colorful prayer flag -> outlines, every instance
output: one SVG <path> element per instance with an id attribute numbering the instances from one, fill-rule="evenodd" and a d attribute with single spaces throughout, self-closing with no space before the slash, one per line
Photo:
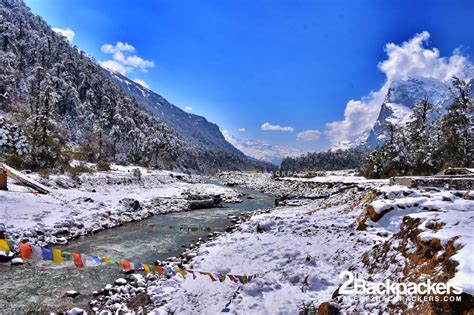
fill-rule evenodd
<path id="1" fill-rule="evenodd" d="M 95 256 L 91 256 L 96 263 L 99 264 L 103 264 L 103 262 L 99 257 Z"/>
<path id="2" fill-rule="evenodd" d="M 240 283 L 245 284 L 247 281 L 247 276 L 243 275 L 244 276 L 236 275 L 238 276 L 234 276 L 239 280 Z"/>
<path id="3" fill-rule="evenodd" d="M 232 282 L 237 283 L 238 283 L 238 281 L 234 275 L 228 275 L 229 278 Z"/>
<path id="4" fill-rule="evenodd" d="M 0 249 L 1 251 L 5 251 L 10 252 L 10 248 L 8 242 L 4 239 L 0 239 Z"/>
<path id="5" fill-rule="evenodd" d="M 53 256 L 53 263 L 57 264 L 61 264 L 63 263 L 62 252 L 60 249 L 55 248 L 52 250 Z"/>
<path id="6" fill-rule="evenodd" d="M 200 274 L 207 275 L 209 276 L 212 282 L 216 282 L 218 280 L 211 274 L 213 273 L 207 272 L 200 272 Z"/>
<path id="7" fill-rule="evenodd" d="M 162 276 L 163 275 L 165 271 L 164 268 L 158 265 L 155 265 L 155 268 L 157 272 L 159 275 L 160 276 Z"/>
<path id="8" fill-rule="evenodd" d="M 29 244 L 25 243 L 20 243 L 19 246 L 20 251 L 20 255 L 22 259 L 31 259 L 32 251 L 32 250 Z"/>
<path id="9" fill-rule="evenodd" d="M 63 259 L 70 260 L 71 258 L 71 253 L 66 251 L 63 251 L 62 254 Z"/>
<path id="10" fill-rule="evenodd" d="M 184 278 L 186 277 L 186 271 L 182 269 L 178 268 L 177 268 L 174 270 L 178 273 Z"/>
<path id="11" fill-rule="evenodd" d="M 107 263 L 108 263 L 112 260 L 110 258 L 106 257 L 102 257 L 100 258 L 102 262 Z"/>
<path id="12" fill-rule="evenodd" d="M 174 275 L 172 276 L 176 275 L 176 273 L 172 268 L 168 267 L 165 268 L 166 272 L 168 272 L 170 274 Z"/>
<path id="13" fill-rule="evenodd" d="M 53 259 L 53 253 L 51 248 L 49 247 L 43 247 L 41 248 L 42 252 L 42 256 L 43 260 L 48 260 L 52 261 Z"/>
<path id="14" fill-rule="evenodd" d="M 42 253 L 42 248 L 39 246 L 35 245 L 31 245 L 32 253 L 32 259 L 38 260 L 42 259 L 43 254 Z"/>
<path id="15" fill-rule="evenodd" d="M 142 264 L 143 269 L 144 269 L 147 274 L 151 273 L 151 271 L 150 266 L 146 264 Z"/>
<path id="16" fill-rule="evenodd" d="M 82 255 L 81 254 L 77 252 L 73 252 L 72 255 L 74 263 L 77 268 L 81 268 L 84 267 L 85 264 L 82 259 Z"/>
<path id="17" fill-rule="evenodd" d="M 126 260 L 122 259 L 121 261 L 120 259 L 120 263 L 126 271 L 132 269 L 131 266 L 131 264 Z"/>

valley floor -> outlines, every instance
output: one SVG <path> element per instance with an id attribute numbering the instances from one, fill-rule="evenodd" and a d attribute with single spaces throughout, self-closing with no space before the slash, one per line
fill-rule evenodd
<path id="1" fill-rule="evenodd" d="M 132 275 L 111 286 L 91 303 L 96 309 L 129 312 L 140 309 L 162 314 L 213 314 L 223 312 L 242 314 L 308 313 L 318 309 L 322 314 L 331 312 L 386 311 L 449 313 L 461 313 L 474 309 L 474 234 L 474 192 L 430 188 L 411 189 L 400 186 L 389 186 L 387 181 L 370 181 L 340 173 L 307 180 L 288 178 L 276 180 L 265 174 L 223 173 L 212 179 L 228 186 L 209 184 L 209 178 L 159 171 L 140 170 L 141 177 L 131 168 L 118 167 L 113 171 L 82 175 L 80 185 L 65 176 L 52 177 L 47 181 L 54 192 L 49 195 L 34 195 L 13 184 L 10 192 L 0 192 L 0 222 L 5 223 L 8 237 L 13 241 L 23 239 L 40 244 L 62 244 L 73 238 L 116 226 L 128 221 L 145 219 L 153 214 L 187 210 L 185 204 L 190 195 L 221 195 L 226 201 L 235 202 L 242 197 L 232 186 L 252 188 L 278 197 L 279 206 L 257 213 L 244 222 L 238 221 L 233 229 L 185 251 L 190 259 L 166 263 L 172 267 L 211 271 L 215 281 L 204 275 L 193 278 L 189 272 L 185 277 L 178 275 L 165 277 Z M 337 291 L 344 281 L 340 276 L 342 271 L 351 271 L 368 281 L 419 282 L 443 282 L 462 285 L 462 302 L 436 301 L 401 301 L 369 294 L 366 301 Z M 247 284 L 233 283 L 226 274 L 256 276 Z M 146 288 L 147 298 L 137 302 L 144 295 L 128 294 L 139 284 Z"/>
<path id="2" fill-rule="evenodd" d="M 213 314 L 223 312 L 239 314 L 292 314 L 317 310 L 324 314 L 331 311 L 356 312 L 399 311 L 415 313 L 426 311 L 437 313 L 458 313 L 473 309 L 474 277 L 474 242 L 472 228 L 474 224 L 474 196 L 472 192 L 412 189 L 399 186 L 388 186 L 384 181 L 374 182 L 338 178 L 327 186 L 316 186 L 310 190 L 307 185 L 295 184 L 298 180 L 275 181 L 264 175 L 222 174 L 220 180 L 243 184 L 268 192 L 281 192 L 293 184 L 293 198 L 303 197 L 303 205 L 293 207 L 281 206 L 268 213 L 255 215 L 235 232 L 224 235 L 200 247 L 190 266 L 197 269 L 213 270 L 218 274 L 244 274 L 257 276 L 245 285 L 237 285 L 227 279 L 222 282 L 212 282 L 204 277 L 182 279 L 178 277 L 173 281 L 156 281 L 147 288 L 156 312 L 162 314 Z M 340 273 L 349 270 L 370 281 L 419 282 L 426 281 L 460 284 L 465 292 L 460 303 L 432 302 L 398 302 L 391 295 L 389 299 L 377 299 L 377 295 L 368 295 L 366 301 L 338 293 L 338 289 L 346 278 L 340 279 Z M 317 190 L 330 196 L 316 201 L 305 199 L 305 195 Z M 314 178 L 312 182 L 327 183 L 329 178 Z M 356 185 L 348 186 L 340 183 L 351 183 Z"/>

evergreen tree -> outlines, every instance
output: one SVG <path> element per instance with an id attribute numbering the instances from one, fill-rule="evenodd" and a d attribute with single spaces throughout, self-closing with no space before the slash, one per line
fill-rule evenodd
<path id="1" fill-rule="evenodd" d="M 471 83 L 466 82 L 454 77 L 453 82 L 452 93 L 454 97 L 454 101 L 447 109 L 447 114 L 441 119 L 441 154 L 445 167 L 468 167 L 473 165 L 473 119 L 473 103 L 470 94 Z"/>
<path id="2" fill-rule="evenodd" d="M 435 107 L 427 99 L 423 99 L 414 106 L 410 122 L 408 122 L 406 127 L 409 147 L 408 150 L 410 169 L 412 173 L 419 174 L 433 174 L 438 163 L 437 160 L 437 153 L 439 144 L 437 140 L 439 131 L 437 127 L 435 116 Z"/>

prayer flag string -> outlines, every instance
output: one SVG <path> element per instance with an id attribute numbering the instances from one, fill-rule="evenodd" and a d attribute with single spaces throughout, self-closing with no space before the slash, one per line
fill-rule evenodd
<path id="1" fill-rule="evenodd" d="M 214 273 L 207 271 L 198 271 L 191 269 L 183 269 L 178 267 L 162 266 L 157 263 L 150 264 L 138 262 L 133 263 L 125 259 L 118 260 L 107 257 L 101 257 L 93 255 L 87 255 L 77 252 L 71 252 L 64 251 L 58 248 L 47 247 L 42 247 L 35 245 L 31 245 L 27 243 L 20 243 L 18 246 L 21 258 L 25 260 L 37 260 L 52 261 L 53 264 L 63 264 L 65 260 L 71 260 L 76 268 L 83 268 L 87 266 L 87 262 L 93 265 L 98 265 L 114 263 L 121 266 L 126 271 L 143 271 L 147 273 L 155 273 L 159 276 L 167 276 L 172 277 L 178 275 L 185 279 L 189 273 L 192 279 L 197 279 L 196 274 L 200 274 L 208 277 L 213 282 L 225 282 L 228 278 L 231 282 L 244 284 L 250 281 L 256 277 L 255 275 L 238 275 Z M 6 240 L 0 239 L 0 250 L 7 251 L 11 251 L 10 247 Z"/>

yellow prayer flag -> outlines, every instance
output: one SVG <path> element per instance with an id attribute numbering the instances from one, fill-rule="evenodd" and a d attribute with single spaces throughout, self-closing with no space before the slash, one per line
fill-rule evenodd
<path id="1" fill-rule="evenodd" d="M 3 251 L 8 251 L 9 253 L 10 249 L 10 248 L 6 240 L 2 239 L 0 239 L 0 250 Z"/>
<path id="2" fill-rule="evenodd" d="M 174 270 L 182 276 L 185 277 L 186 273 L 186 271 L 182 269 L 178 268 L 177 268 Z"/>
<path id="3" fill-rule="evenodd" d="M 54 248 L 53 249 L 53 263 L 57 264 L 61 264 L 63 263 L 62 252 L 60 249 Z"/>
<path id="4" fill-rule="evenodd" d="M 99 259 L 105 263 L 108 263 L 112 260 L 110 258 L 106 257 L 102 257 Z"/>
<path id="5" fill-rule="evenodd" d="M 151 273 L 151 271 L 150 266 L 146 264 L 142 264 L 143 269 L 145 270 L 147 274 L 150 273 Z"/>

